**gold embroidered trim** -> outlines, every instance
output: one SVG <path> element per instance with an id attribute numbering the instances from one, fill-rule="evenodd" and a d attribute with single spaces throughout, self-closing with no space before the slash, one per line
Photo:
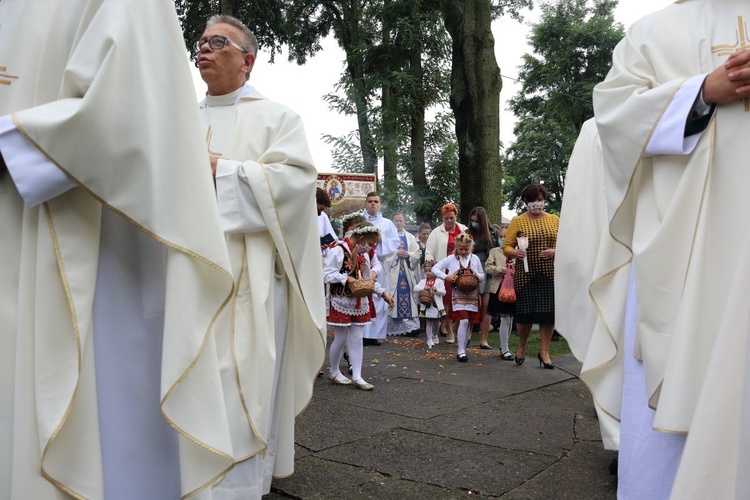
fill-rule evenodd
<path id="1" fill-rule="evenodd" d="M 45 459 L 49 449 L 55 439 L 64 426 L 72 410 L 72 407 L 77 394 L 79 384 L 82 361 L 82 349 L 80 339 L 80 334 L 75 306 L 67 279 L 51 212 L 48 203 L 44 203 L 43 207 L 45 214 L 53 245 L 56 260 L 71 314 L 72 323 L 78 354 L 78 374 L 75 388 L 67 407 L 59 423 L 50 437 L 43 451 L 41 461 L 41 470 L 42 476 L 56 487 L 77 499 L 84 499 L 85 497 L 75 491 L 71 488 L 55 478 L 47 472 L 44 466 Z"/>
<path id="2" fill-rule="evenodd" d="M 258 454 L 264 456 L 268 446 L 267 442 L 261 437 L 254 423 L 245 399 L 241 383 L 240 372 L 235 341 L 236 335 L 236 323 L 237 297 L 239 293 L 240 283 L 244 275 L 248 272 L 247 261 L 247 241 L 243 236 L 242 259 L 241 270 L 236 282 L 232 302 L 231 339 L 232 355 L 235 373 L 235 379 L 243 410 L 253 433 L 262 444 L 262 448 L 258 451 L 247 456 L 236 460 L 238 462 L 246 460 Z"/>
<path id="3" fill-rule="evenodd" d="M 25 130 L 18 121 L 16 114 L 12 112 L 11 116 L 15 126 L 28 142 L 34 146 L 42 155 L 59 168 L 67 176 L 101 204 L 156 241 L 169 248 L 176 250 L 205 264 L 229 278 L 232 283 L 232 288 L 222 304 L 214 315 L 205 333 L 197 354 L 178 380 L 171 386 L 161 401 L 161 412 L 168 424 L 184 437 L 204 449 L 232 462 L 232 464 L 220 474 L 202 486 L 186 494 L 183 498 L 187 498 L 194 495 L 215 483 L 217 479 L 224 476 L 234 465 L 234 458 L 200 441 L 187 433 L 166 416 L 163 410 L 164 403 L 172 393 L 185 379 L 202 355 L 210 334 L 219 315 L 229 302 L 233 294 L 234 284 L 233 276 L 230 272 L 211 260 L 190 250 L 177 245 L 165 239 L 146 228 L 120 210 L 111 205 L 63 167 L 34 140 Z M 68 488 L 52 479 L 49 481 L 65 492 Z M 64 422 L 70 410 L 69 406 L 63 421 Z M 80 369 L 80 345 L 79 347 L 79 371 Z M 53 436 L 61 429 L 60 425 Z M 42 470 L 43 474 L 47 477 L 46 471 Z M 52 441 L 51 437 L 48 447 Z"/>

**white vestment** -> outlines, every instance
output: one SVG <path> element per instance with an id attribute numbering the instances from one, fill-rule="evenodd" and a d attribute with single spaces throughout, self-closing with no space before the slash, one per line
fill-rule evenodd
<path id="1" fill-rule="evenodd" d="M 417 276 L 421 255 L 421 250 L 415 237 L 407 231 L 398 234 L 399 239 L 399 250 L 406 250 L 410 254 L 404 258 L 399 257 L 395 252 L 384 266 L 388 271 L 389 288 L 388 293 L 396 300 L 396 305 L 389 310 L 390 320 L 388 327 L 388 333 L 397 335 L 406 334 L 419 328 L 419 322 L 418 318 L 419 310 L 414 289 L 418 281 Z M 403 271 L 407 283 L 399 283 L 399 275 Z M 402 236 L 406 239 L 406 246 L 403 246 Z M 402 313 L 406 312 L 406 318 Z"/>
<path id="2" fill-rule="evenodd" d="M 208 98 L 201 105 L 207 129 L 206 139 L 209 153 L 219 158 L 216 176 L 218 204 L 235 280 L 235 293 L 230 306 L 217 321 L 217 335 L 234 449 L 239 464 L 215 490 L 218 498 L 253 498 L 269 492 L 272 477 L 292 474 L 294 466 L 294 419 L 311 400 L 313 383 L 323 363 L 326 346 L 322 269 L 315 205 L 316 170 L 313 165 L 301 120 L 293 111 L 264 97 L 248 85 L 229 95 Z"/>
<path id="3" fill-rule="evenodd" d="M 582 364 L 582 380 L 586 382 L 592 358 L 588 356 L 589 350 L 597 353 L 603 340 L 623 333 L 620 327 L 611 332 L 601 320 L 589 293 L 589 286 L 597 276 L 597 264 L 607 263 L 613 244 L 608 229 L 609 219 L 607 215 L 602 153 L 595 121 L 591 119 L 584 123 L 573 150 L 566 173 L 565 188 L 556 245 L 555 274 L 555 328 L 568 340 L 571 351 Z M 619 420 L 602 407 L 595 399 L 595 406 L 599 420 L 603 444 L 608 449 L 617 450 L 619 445 Z M 620 315 L 624 315 L 625 307 L 623 302 Z"/>
<path id="4" fill-rule="evenodd" d="M 723 63 L 727 56 L 747 43 L 746 21 L 750 18 L 750 5 L 740 0 L 684 0 L 635 23 L 615 51 L 612 71 L 594 91 L 595 114 L 603 152 L 611 251 L 597 265 L 590 292 L 604 325 L 588 350 L 581 377 L 592 390 L 597 404 L 617 419 L 622 413 L 622 331 L 631 263 L 635 261 L 634 278 L 637 301 L 637 318 L 634 356 L 641 360 L 649 405 L 655 409 L 652 427 L 662 432 L 689 433 L 672 493 L 673 498 L 747 498 L 745 474 L 748 433 L 741 424 L 748 421 L 747 338 L 749 330 L 746 299 L 739 314 L 736 297 L 748 297 L 747 262 L 750 258 L 744 226 L 750 211 L 741 201 L 750 182 L 750 171 L 744 167 L 743 137 L 750 115 L 747 104 L 739 101 L 719 106 L 708 128 L 697 137 L 681 139 L 687 114 L 670 125 L 674 113 L 669 110 L 684 99 L 684 89 Z M 678 131 L 675 147 L 663 147 L 661 127 Z"/>
<path id="5" fill-rule="evenodd" d="M 376 254 L 378 259 L 383 266 L 383 271 L 377 277 L 377 281 L 384 291 L 390 289 L 390 280 L 385 263 L 390 261 L 399 247 L 400 241 L 396 227 L 391 220 L 383 217 L 381 213 L 371 217 L 366 211 L 363 214 L 367 221 L 380 228 L 381 241 L 377 244 Z M 385 339 L 387 335 L 387 328 L 389 315 L 387 303 L 379 296 L 374 296 L 373 298 L 376 315 L 365 328 L 364 338 L 375 339 Z"/>
<path id="6" fill-rule="evenodd" d="M 70 0 L 51 2 L 1 1 L 0 12 L 0 114 L 12 117 L 1 119 L 0 150 L 11 172 L 0 176 L 0 342 L 0 498 L 79 498 L 210 497 L 212 486 L 233 466 L 233 455 L 212 328 L 213 321 L 230 296 L 232 280 L 200 132 L 200 118 L 190 103 L 194 95 L 181 34 L 172 3 L 165 0 Z"/>

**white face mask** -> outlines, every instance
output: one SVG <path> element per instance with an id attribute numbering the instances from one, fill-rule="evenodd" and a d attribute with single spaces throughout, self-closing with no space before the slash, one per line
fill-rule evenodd
<path id="1" fill-rule="evenodd" d="M 362 245 L 357 244 L 356 247 L 357 253 L 362 254 L 367 253 L 371 248 L 372 247 L 368 244 Z"/>
<path id="2" fill-rule="evenodd" d="M 533 201 L 531 202 L 527 202 L 527 206 L 529 211 L 531 212 L 538 213 L 543 211 L 545 203 L 544 201 Z"/>

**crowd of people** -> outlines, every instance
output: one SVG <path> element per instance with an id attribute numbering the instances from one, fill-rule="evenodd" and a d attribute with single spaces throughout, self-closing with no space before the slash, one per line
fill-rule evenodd
<path id="1" fill-rule="evenodd" d="M 466 350 L 475 327 L 480 333 L 479 349 L 491 350 L 488 339 L 492 325 L 498 326 L 500 341 L 499 358 L 520 365 L 525 361 L 527 340 L 533 324 L 540 325 L 541 349 L 536 355 L 541 367 L 554 369 L 548 350 L 554 327 L 554 261 L 558 217 L 543 210 L 548 193 L 544 185 L 532 184 L 521 193 L 528 211 L 512 219 L 509 226 L 491 224 L 486 209 L 477 206 L 469 213 L 469 227 L 458 222 L 458 209 L 452 202 L 441 207 L 442 223 L 433 230 L 429 223 L 420 223 L 415 236 L 405 230 L 406 216 L 401 212 L 394 213 L 391 220 L 382 216 L 379 194 L 368 192 L 363 211 L 344 215 L 338 224 L 342 227 L 341 240 L 333 230 L 325 209 L 331 205 L 324 190 L 318 189 L 317 198 L 329 327 L 334 331 L 334 339 L 330 348 L 328 377 L 334 383 L 371 391 L 374 387 L 362 377 L 362 345 L 377 346 L 388 336 L 425 334 L 427 350 L 442 342 L 456 345 L 456 361 L 463 363 L 470 361 Z M 514 279 L 512 301 L 499 293 L 506 274 Z M 520 339 L 518 351 L 511 354 L 508 341 L 515 322 Z M 341 373 L 340 367 L 344 346 L 347 350 L 350 379 Z M 370 293 L 362 296 L 353 287 L 366 280 L 373 282 Z"/>

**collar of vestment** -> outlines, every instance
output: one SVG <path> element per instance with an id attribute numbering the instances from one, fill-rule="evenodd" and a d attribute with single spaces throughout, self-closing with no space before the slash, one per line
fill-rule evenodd
<path id="1" fill-rule="evenodd" d="M 239 100 L 244 97 L 255 91 L 255 89 L 248 82 L 232 92 L 227 94 L 216 96 L 206 94 L 205 100 L 201 102 L 200 107 L 203 108 L 209 107 L 230 106 L 236 105 Z"/>

